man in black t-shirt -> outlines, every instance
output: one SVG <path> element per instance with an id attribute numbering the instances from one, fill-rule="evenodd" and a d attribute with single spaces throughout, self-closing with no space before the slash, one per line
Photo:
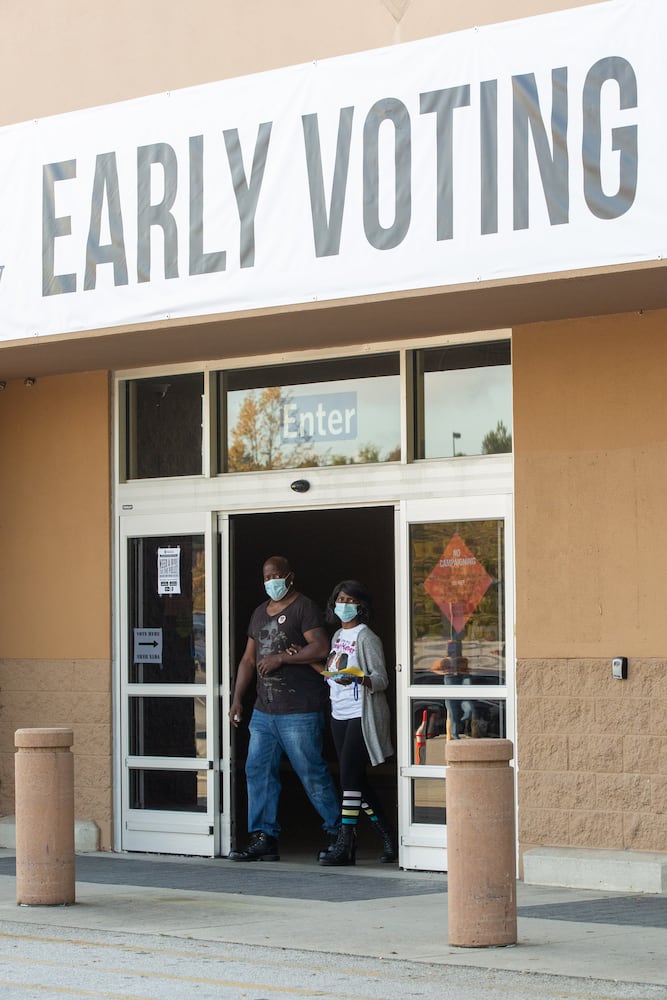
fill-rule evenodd
<path id="1" fill-rule="evenodd" d="M 280 828 L 277 820 L 278 804 L 281 787 L 280 765 L 283 754 L 287 755 L 313 805 L 322 817 L 324 829 L 330 840 L 336 835 L 340 820 L 340 808 L 336 789 L 322 754 L 327 688 L 321 677 L 322 664 L 329 652 L 329 641 L 320 612 L 314 602 L 294 589 L 294 575 L 285 557 L 273 555 L 263 565 L 264 584 L 269 600 L 255 609 L 249 623 L 247 644 L 239 665 L 230 712 L 231 723 L 237 727 L 243 718 L 243 696 L 254 678 L 257 682 L 257 697 L 250 721 L 250 740 L 246 764 L 249 843 L 245 849 L 231 852 L 230 859 L 237 861 L 279 860 L 278 839 Z"/>

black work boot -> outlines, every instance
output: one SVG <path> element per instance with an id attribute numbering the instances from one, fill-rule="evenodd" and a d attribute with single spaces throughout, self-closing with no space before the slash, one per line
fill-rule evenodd
<path id="1" fill-rule="evenodd" d="M 247 847 L 243 850 L 233 851 L 229 854 L 229 859 L 235 861 L 247 862 L 254 861 L 279 861 L 280 857 L 278 851 L 278 842 L 276 838 L 270 836 L 262 831 L 258 831 L 251 834 Z"/>
<path id="2" fill-rule="evenodd" d="M 385 819 L 378 816 L 377 820 L 371 824 L 383 841 L 383 852 L 378 859 L 382 863 L 391 863 L 397 860 L 398 856 L 398 851 L 396 837 L 391 829 Z"/>
<path id="3" fill-rule="evenodd" d="M 353 825 L 343 824 L 339 829 L 335 845 L 332 850 L 324 852 L 324 856 L 319 858 L 319 864 L 323 866 L 340 866 L 355 865 L 356 857 L 356 826 Z"/>
<path id="4" fill-rule="evenodd" d="M 318 861 L 320 861 L 331 853 L 334 849 L 337 841 L 338 831 L 333 832 L 327 832 L 326 836 L 327 838 L 327 842 L 326 847 L 320 850 L 318 854 Z"/>

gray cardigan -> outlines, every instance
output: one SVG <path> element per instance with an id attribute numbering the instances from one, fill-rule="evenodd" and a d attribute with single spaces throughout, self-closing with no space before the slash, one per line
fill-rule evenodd
<path id="1" fill-rule="evenodd" d="M 385 692 L 388 685 L 388 679 L 381 639 L 367 626 L 359 630 L 356 647 L 356 655 L 359 666 L 370 679 L 372 688 L 358 686 L 362 702 L 362 732 L 372 765 L 378 765 L 394 752 L 390 732 L 390 712 Z M 338 629 L 332 641 L 344 630 Z"/>

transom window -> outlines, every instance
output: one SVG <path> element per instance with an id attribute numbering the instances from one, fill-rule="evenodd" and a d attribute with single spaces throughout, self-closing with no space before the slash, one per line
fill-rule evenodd
<path id="1" fill-rule="evenodd" d="M 415 417 L 415 457 L 426 459 L 512 452 L 512 409 L 510 341 L 503 340 L 432 348 L 415 353 L 415 398 L 417 411 Z"/>
<path id="2" fill-rule="evenodd" d="M 512 452 L 511 341 L 501 339 L 350 357 L 221 370 L 210 376 L 212 393 L 209 400 L 202 371 L 132 379 L 122 382 L 121 409 L 125 425 L 124 476 L 125 480 L 201 476 L 204 471 L 204 425 L 211 428 L 211 470 L 226 473 L 438 459 Z M 412 446 L 406 456 L 401 454 L 401 398 L 413 401 L 405 417 Z M 401 390 L 401 355 L 410 374 L 403 396 Z M 217 413 L 205 413 L 206 400 L 212 411 L 217 403 Z"/>
<path id="3" fill-rule="evenodd" d="M 223 445 L 221 468 L 229 472 L 400 461 L 400 361 L 398 353 L 221 372 L 221 441 Z"/>
<path id="4" fill-rule="evenodd" d="M 127 381 L 125 389 L 126 455 L 126 475 L 127 480 L 202 475 L 202 429 L 203 373 L 195 373 L 165 376 Z"/>

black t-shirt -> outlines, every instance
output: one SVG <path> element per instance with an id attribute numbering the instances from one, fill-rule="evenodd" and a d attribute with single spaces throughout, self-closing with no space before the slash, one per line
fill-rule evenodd
<path id="1" fill-rule="evenodd" d="M 321 711 L 327 706 L 328 690 L 323 678 L 307 664 L 286 663 L 266 677 L 257 676 L 257 696 L 255 705 L 259 710 L 268 714 L 290 714 Z M 248 635 L 255 641 L 257 661 L 268 655 L 285 651 L 293 644 L 303 647 L 306 643 L 304 633 L 324 625 L 322 615 L 316 603 L 300 593 L 287 608 L 276 615 L 267 614 L 268 602 L 262 603 L 252 614 L 248 628 Z"/>

